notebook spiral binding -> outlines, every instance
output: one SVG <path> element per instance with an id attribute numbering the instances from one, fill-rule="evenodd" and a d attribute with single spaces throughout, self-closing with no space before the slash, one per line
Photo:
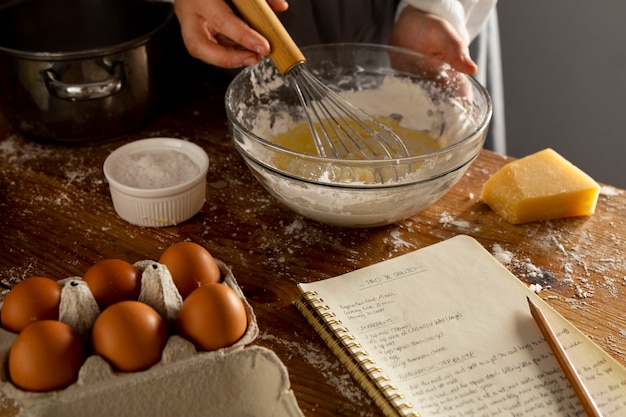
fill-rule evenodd
<path id="1" fill-rule="evenodd" d="M 397 388 L 369 356 L 356 339 L 342 323 L 318 295 L 314 290 L 302 293 L 294 303 L 297 308 L 353 377 L 364 389 L 386 416 L 399 416 L 420 417 L 419 413 L 413 410 L 412 404 L 402 401 L 404 397 Z"/>

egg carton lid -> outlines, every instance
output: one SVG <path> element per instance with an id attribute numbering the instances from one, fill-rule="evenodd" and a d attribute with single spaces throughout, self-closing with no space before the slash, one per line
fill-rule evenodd
<path id="1" fill-rule="evenodd" d="M 10 382 L 4 365 L 0 373 L 0 392 L 17 403 L 18 416 L 37 416 L 60 415 L 67 417 L 90 416 L 94 417 L 155 415 L 162 416 L 192 416 L 215 415 L 230 417 L 253 416 L 298 417 L 303 416 L 290 385 L 288 370 L 272 350 L 259 346 L 246 346 L 258 336 L 259 330 L 254 313 L 231 271 L 222 261 L 216 259 L 224 277 L 224 283 L 237 292 L 244 302 L 248 318 L 248 328 L 240 340 L 230 347 L 210 352 L 198 352 L 192 343 L 177 335 L 170 336 L 162 354 L 161 361 L 146 371 L 125 373 L 115 372 L 101 356 L 91 355 L 81 368 L 77 382 L 62 390 L 43 393 L 27 392 L 18 388 Z M 16 334 L 0 329 L 0 360 L 6 364 L 10 349 Z"/>

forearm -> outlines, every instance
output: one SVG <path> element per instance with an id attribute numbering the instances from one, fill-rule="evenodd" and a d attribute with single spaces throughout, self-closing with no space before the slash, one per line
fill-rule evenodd
<path id="1" fill-rule="evenodd" d="M 412 6 L 418 9 L 442 18 L 452 25 L 462 39 L 467 45 L 480 33 L 489 15 L 496 4 L 497 0 L 402 0 L 399 5 L 397 10 L 396 17 L 398 17 L 404 8 L 408 6 Z"/>

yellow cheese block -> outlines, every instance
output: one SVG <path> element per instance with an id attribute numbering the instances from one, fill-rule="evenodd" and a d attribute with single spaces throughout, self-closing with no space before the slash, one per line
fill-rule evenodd
<path id="1" fill-rule="evenodd" d="M 569 217 L 590 215 L 594 213 L 600 189 L 599 184 L 586 174 L 552 149 L 548 148 L 505 165 L 484 184 L 482 198 L 486 204 L 508 222 L 514 224 Z"/>

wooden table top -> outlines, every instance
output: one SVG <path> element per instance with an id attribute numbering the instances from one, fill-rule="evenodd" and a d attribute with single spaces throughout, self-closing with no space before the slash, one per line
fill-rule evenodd
<path id="1" fill-rule="evenodd" d="M 379 416 L 379 412 L 292 304 L 298 294 L 297 282 L 324 279 L 412 251 L 461 233 L 473 236 L 490 251 L 510 261 L 506 266 L 524 282 L 543 285 L 542 297 L 621 363 L 626 365 L 626 317 L 622 300 L 626 297 L 626 267 L 623 248 L 626 241 L 626 196 L 621 189 L 604 187 L 594 216 L 513 226 L 502 221 L 479 198 L 483 182 L 510 159 L 484 150 L 463 178 L 445 197 L 416 216 L 391 226 L 369 229 L 347 229 L 327 226 L 302 218 L 274 201 L 254 179 L 232 145 L 225 119 L 223 99 L 227 79 L 203 67 L 194 76 L 177 82 L 177 89 L 152 121 L 142 129 L 105 144 L 75 147 L 41 144 L 25 138 L 0 120 L 0 284 L 5 291 L 27 276 L 42 275 L 59 279 L 82 275 L 89 266 L 102 259 L 118 258 L 133 262 L 143 259 L 157 259 L 162 251 L 175 242 L 189 240 L 202 244 L 216 257 L 229 264 L 257 316 L 260 332 L 255 344 L 271 348 L 287 366 L 298 403 L 306 416 Z M 143 228 L 130 225 L 116 216 L 101 166 L 110 151 L 133 139 L 160 136 L 184 138 L 205 148 L 210 158 L 206 204 L 198 215 L 176 227 Z"/>

